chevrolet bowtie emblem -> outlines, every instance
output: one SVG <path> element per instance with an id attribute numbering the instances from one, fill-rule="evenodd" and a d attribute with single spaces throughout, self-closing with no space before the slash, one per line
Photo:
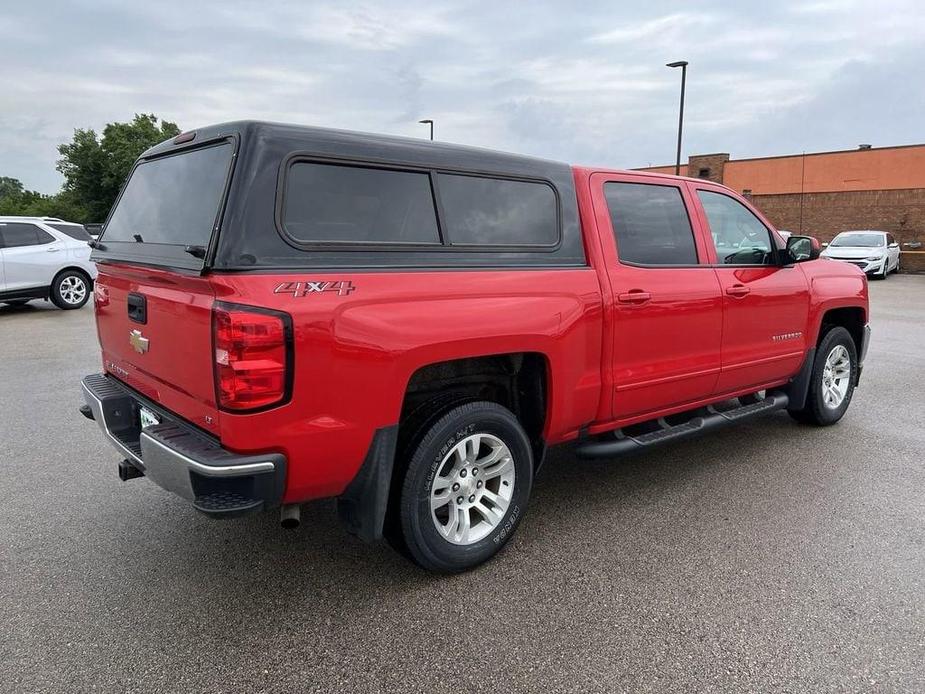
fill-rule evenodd
<path id="1" fill-rule="evenodd" d="M 142 354 L 148 351 L 149 347 L 149 339 L 144 337 L 139 330 L 132 330 L 129 335 L 129 341 L 132 347 L 137 353 Z"/>

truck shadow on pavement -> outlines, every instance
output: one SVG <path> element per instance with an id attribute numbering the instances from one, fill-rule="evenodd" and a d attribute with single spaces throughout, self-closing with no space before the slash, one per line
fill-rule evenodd
<path id="1" fill-rule="evenodd" d="M 681 509 L 698 508 L 706 515 L 719 504 L 735 503 L 743 485 L 765 484 L 789 463 L 774 454 L 782 439 L 791 438 L 796 426 L 784 413 L 698 439 L 611 461 L 591 462 L 576 460 L 568 446 L 553 450 L 535 483 L 531 506 L 512 544 L 492 561 L 467 574 L 448 577 L 426 574 L 384 544 L 366 544 L 347 534 L 338 521 L 333 500 L 303 506 L 301 527 L 293 532 L 281 529 L 275 512 L 229 522 L 217 522 L 200 517 L 183 502 L 152 486 L 144 494 L 155 503 L 126 522 L 145 525 L 145 542 L 139 545 L 130 533 L 117 535 L 102 561 L 124 567 L 128 584 L 150 584 L 154 574 L 159 585 L 190 582 L 200 593 L 222 601 L 248 599 L 237 607 L 260 612 L 273 597 L 283 594 L 317 604 L 317 596 L 349 598 L 354 608 L 363 596 L 372 599 L 391 593 L 401 594 L 413 589 L 434 590 L 444 583 L 469 584 L 484 582 L 487 577 L 542 574 L 545 563 L 573 556 L 575 546 L 587 548 L 590 557 L 633 542 L 652 542 L 640 529 L 650 523 L 663 524 Z"/>

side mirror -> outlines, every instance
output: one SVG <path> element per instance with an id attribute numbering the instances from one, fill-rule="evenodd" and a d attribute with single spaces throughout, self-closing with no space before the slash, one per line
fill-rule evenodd
<path id="1" fill-rule="evenodd" d="M 891 249 L 895 248 L 899 248 L 899 243 L 895 242 L 888 244 L 888 248 L 892 248 Z"/>
<path id="2" fill-rule="evenodd" d="M 803 262 L 816 259 L 820 256 L 821 247 L 819 242 L 815 237 L 807 236 L 790 236 L 787 240 L 785 255 L 785 259 L 791 262 Z"/>

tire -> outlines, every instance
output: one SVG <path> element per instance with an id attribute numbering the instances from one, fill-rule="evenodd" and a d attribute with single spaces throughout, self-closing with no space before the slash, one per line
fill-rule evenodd
<path id="1" fill-rule="evenodd" d="M 528 437 L 513 413 L 495 402 L 476 401 L 456 406 L 432 424 L 414 447 L 402 480 L 398 512 L 402 539 L 402 550 L 421 567 L 434 572 L 453 573 L 473 568 L 491 558 L 510 540 L 526 510 L 532 487 L 533 468 L 532 451 Z"/>
<path id="2" fill-rule="evenodd" d="M 77 270 L 65 270 L 57 275 L 54 279 L 51 286 L 51 301 L 59 308 L 63 310 L 79 309 L 85 305 L 89 299 L 91 292 L 91 282 L 87 275 Z"/>
<path id="3" fill-rule="evenodd" d="M 458 392 L 448 392 L 439 394 L 421 403 L 409 413 L 402 415 L 402 422 L 396 449 L 396 469 L 393 474 L 388 505 L 383 530 L 384 537 L 393 549 L 411 561 L 415 561 L 406 545 L 401 525 L 400 513 L 401 501 L 401 490 L 404 479 L 403 471 L 398 462 L 410 460 L 423 438 L 437 421 L 452 408 L 478 399 Z"/>
<path id="4" fill-rule="evenodd" d="M 844 327 L 834 327 L 824 335 L 818 346 L 805 405 L 801 410 L 788 410 L 793 418 L 799 422 L 821 426 L 828 426 L 836 423 L 844 416 L 852 399 L 858 373 L 858 364 L 855 344 L 849 332 Z M 833 370 L 827 369 L 827 365 L 833 366 Z M 842 374 L 840 378 L 834 375 Z"/>

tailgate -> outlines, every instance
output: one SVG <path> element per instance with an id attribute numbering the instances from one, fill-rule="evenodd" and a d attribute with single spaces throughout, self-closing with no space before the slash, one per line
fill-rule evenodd
<path id="1" fill-rule="evenodd" d="M 203 274 L 206 256 L 219 227 L 232 171 L 234 139 L 225 137 L 138 160 L 103 230 L 91 259 L 99 262 L 96 298 L 97 325 L 106 371 L 180 417 L 214 434 L 220 430 L 214 383 L 211 311 L 215 293 Z"/>
<path id="2" fill-rule="evenodd" d="M 214 299 L 212 288 L 206 278 L 141 266 L 102 264 L 96 286 L 97 323 L 105 370 L 145 396 L 194 424 L 217 435 L 219 422 L 213 374 L 211 310 Z"/>

